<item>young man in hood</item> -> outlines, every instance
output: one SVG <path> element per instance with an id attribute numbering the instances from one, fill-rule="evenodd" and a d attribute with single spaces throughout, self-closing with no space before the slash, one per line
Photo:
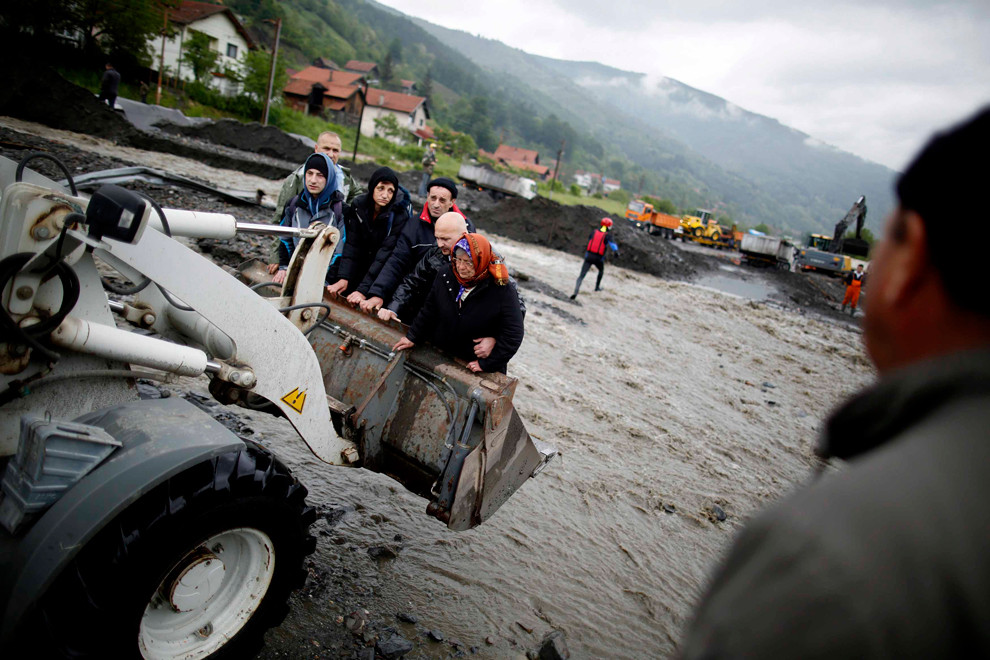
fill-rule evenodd
<path id="1" fill-rule="evenodd" d="M 337 172 L 330 157 L 322 153 L 314 153 L 308 157 L 304 165 L 304 190 L 289 201 L 279 225 L 304 228 L 318 222 L 337 228 L 340 234 L 327 274 L 327 282 L 336 282 L 338 261 L 343 252 L 347 236 L 343 216 L 336 213 L 334 207 L 340 207 L 342 200 L 342 196 L 337 187 Z M 286 269 L 298 241 L 295 237 L 279 238 L 277 270 L 274 274 L 273 281 L 280 284 L 284 281 Z"/>

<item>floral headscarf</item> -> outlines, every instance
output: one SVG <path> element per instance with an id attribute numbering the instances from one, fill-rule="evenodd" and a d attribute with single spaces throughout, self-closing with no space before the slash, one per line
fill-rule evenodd
<path id="1" fill-rule="evenodd" d="M 459 248 L 463 250 L 471 257 L 474 266 L 475 274 L 472 278 L 462 278 L 455 267 L 453 270 L 454 274 L 463 287 L 473 287 L 487 277 L 492 276 L 496 284 L 505 285 L 508 281 L 508 272 L 501 257 L 492 251 L 491 245 L 487 239 L 479 234 L 465 233 L 455 245 L 455 250 Z"/>

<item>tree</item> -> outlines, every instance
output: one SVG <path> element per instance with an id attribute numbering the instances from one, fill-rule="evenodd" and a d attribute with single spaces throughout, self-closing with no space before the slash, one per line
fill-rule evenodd
<path id="1" fill-rule="evenodd" d="M 467 156 L 473 156 L 477 153 L 478 149 L 477 145 L 472 137 L 468 134 L 455 131 L 442 127 L 436 127 L 434 130 L 437 142 L 441 145 L 441 149 L 459 160 Z"/>
<path id="2" fill-rule="evenodd" d="M 756 232 L 757 231 L 761 232 L 765 234 L 771 234 L 771 228 L 762 222 L 758 224 L 753 228 Z"/>
<path id="3" fill-rule="evenodd" d="M 576 183 L 570 184 L 569 190 L 570 194 L 576 196 L 580 196 L 582 193 L 582 188 Z"/>
<path id="4" fill-rule="evenodd" d="M 627 204 L 630 200 L 630 195 L 628 191 L 621 189 L 617 189 L 619 190 L 614 190 L 608 193 L 607 197 L 612 200 L 619 202 L 623 204 Z"/>
<path id="5" fill-rule="evenodd" d="M 389 52 L 385 56 L 380 69 L 382 83 L 387 86 L 392 80 L 394 76 L 394 68 L 392 58 Z"/>
<path id="6" fill-rule="evenodd" d="M 388 113 L 380 117 L 374 119 L 375 133 L 380 134 L 387 138 L 397 138 L 401 140 L 405 138 L 407 133 L 400 125 L 394 114 Z"/>
<path id="7" fill-rule="evenodd" d="M 211 49 L 211 39 L 207 34 L 190 29 L 190 34 L 183 45 L 183 53 L 180 61 L 192 68 L 196 82 L 201 82 L 203 77 L 213 71 L 220 54 Z"/>
<path id="8" fill-rule="evenodd" d="M 419 85 L 419 91 L 420 95 L 426 98 L 429 104 L 431 101 L 431 96 L 433 92 L 432 68 L 428 68 Z"/>
<path id="9" fill-rule="evenodd" d="M 396 37 L 389 43 L 387 55 L 390 57 L 393 63 L 398 63 L 402 61 L 402 45 L 400 40 Z"/>
<path id="10" fill-rule="evenodd" d="M 270 73 L 271 54 L 260 50 L 254 50 L 247 53 L 244 59 L 243 93 L 262 103 L 267 93 Z M 288 78 L 282 57 L 280 53 L 276 60 L 275 67 L 275 78 L 273 86 L 273 96 L 277 95 L 286 85 Z"/>

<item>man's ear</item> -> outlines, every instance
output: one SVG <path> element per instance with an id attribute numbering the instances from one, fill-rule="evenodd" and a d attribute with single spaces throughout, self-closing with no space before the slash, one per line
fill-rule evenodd
<path id="1" fill-rule="evenodd" d="M 915 299 L 926 285 L 933 284 L 932 278 L 938 276 L 932 266 L 927 241 L 927 229 L 921 216 L 913 211 L 905 210 L 900 219 L 901 240 L 897 244 L 895 262 L 889 274 L 889 291 L 894 303 L 900 305 L 906 304 Z"/>

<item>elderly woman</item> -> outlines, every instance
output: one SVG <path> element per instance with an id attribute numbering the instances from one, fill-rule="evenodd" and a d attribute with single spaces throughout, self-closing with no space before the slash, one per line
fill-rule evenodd
<path id="1" fill-rule="evenodd" d="M 440 269 L 424 306 L 406 335 L 395 344 L 394 350 L 403 350 L 425 340 L 467 362 L 470 369 L 476 372 L 506 372 L 507 364 L 521 345 L 524 333 L 523 319 L 518 296 L 513 288 L 508 286 L 508 272 L 501 260 L 495 258 L 488 240 L 478 234 L 465 233 L 456 244 L 451 255 L 451 263 Z M 483 337 L 495 337 L 495 345 L 487 358 L 475 359 L 474 344 Z"/>
<path id="2" fill-rule="evenodd" d="M 326 288 L 331 297 L 350 292 L 348 300 L 354 304 L 363 300 L 385 262 L 389 257 L 408 218 L 406 213 L 396 202 L 399 190 L 397 174 L 389 167 L 380 167 L 372 174 L 368 186 L 368 192 L 357 197 L 344 213 L 347 236 L 337 273 L 339 279 Z"/>

